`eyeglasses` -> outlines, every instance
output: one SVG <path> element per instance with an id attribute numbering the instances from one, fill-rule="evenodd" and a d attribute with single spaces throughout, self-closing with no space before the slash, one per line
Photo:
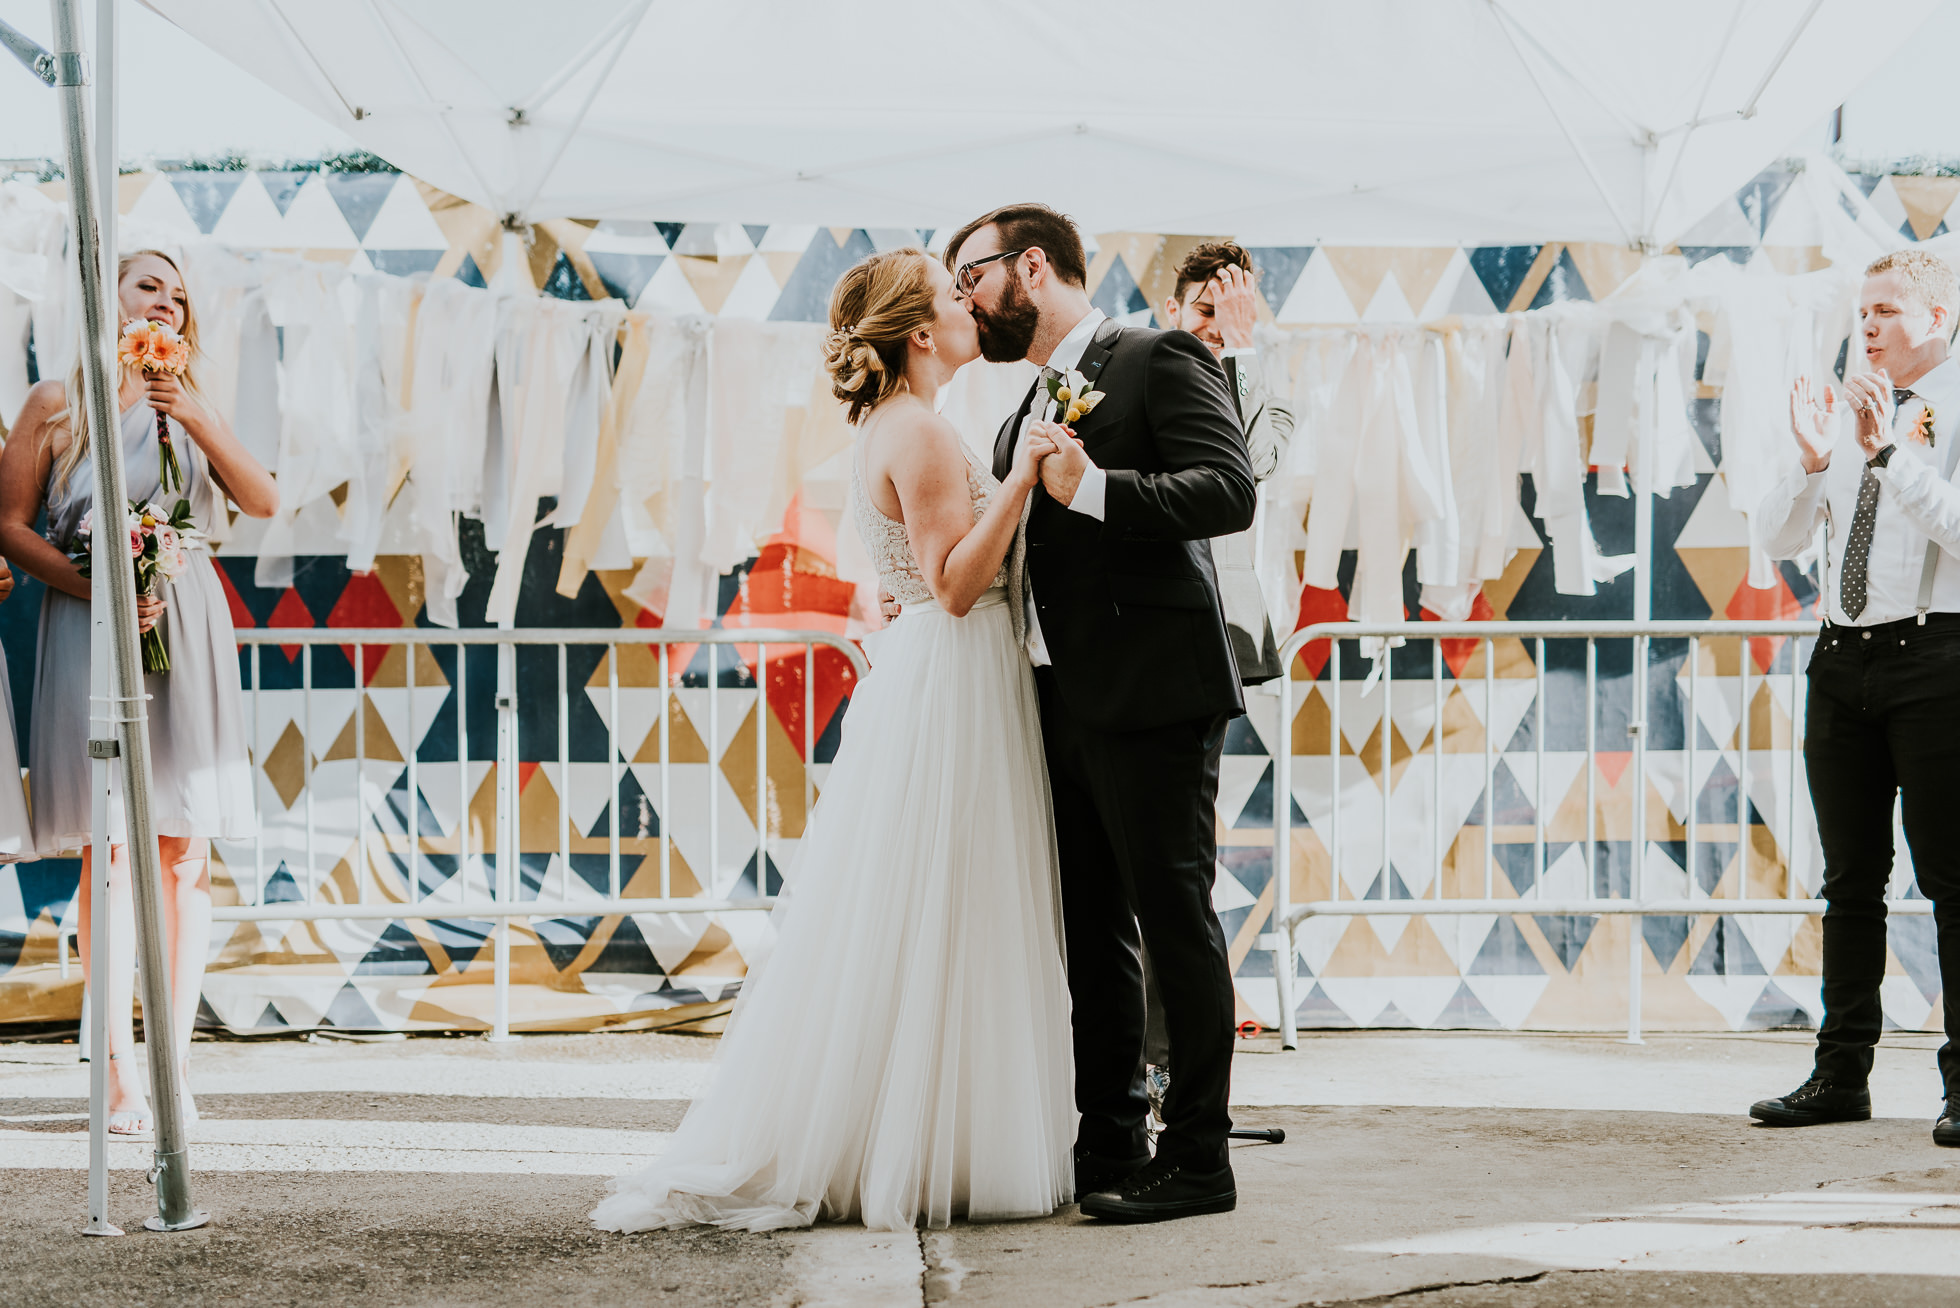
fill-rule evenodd
<path id="1" fill-rule="evenodd" d="M 957 270 L 954 276 L 954 295 L 960 299 L 969 298 L 977 287 L 982 274 L 976 271 L 1001 260 L 1013 258 L 1025 252 L 1024 248 L 1001 252 L 963 264 Z"/>

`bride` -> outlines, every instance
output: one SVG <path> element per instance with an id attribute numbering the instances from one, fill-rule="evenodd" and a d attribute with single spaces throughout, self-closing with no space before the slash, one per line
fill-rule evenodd
<path id="1" fill-rule="evenodd" d="M 592 1217 L 600 1229 L 634 1231 L 699 1224 L 759 1231 L 856 1218 L 875 1230 L 1046 1215 L 1072 1195 L 1074 1118 L 1068 1001 L 1060 941 L 1056 856 L 1035 689 L 1022 643 L 1021 606 L 1005 599 L 1019 579 L 1018 523 L 1051 440 L 1031 431 L 1005 484 L 996 481 L 933 408 L 938 389 L 979 353 L 976 328 L 940 264 L 914 248 L 876 254 L 844 274 L 832 297 L 825 364 L 859 434 L 853 450 L 853 514 L 883 586 L 905 606 L 882 640 L 876 670 L 856 688 L 841 745 L 788 888 L 773 913 L 779 942 L 739 996 L 708 1093 L 694 1103 L 665 1154 L 646 1169 L 617 1179 Z"/>

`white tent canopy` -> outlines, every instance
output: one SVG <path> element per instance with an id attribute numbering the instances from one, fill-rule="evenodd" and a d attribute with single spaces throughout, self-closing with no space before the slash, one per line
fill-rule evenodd
<path id="1" fill-rule="evenodd" d="M 362 6 L 273 0 L 145 0 L 188 32 L 411 174 L 522 221 L 563 216 L 944 228 L 1003 202 L 1036 197 L 1069 211 L 1090 231 L 1228 232 L 1257 244 L 1450 239 L 1472 244 L 1554 239 L 1666 243 L 1778 156 L 1911 37 L 1936 0 L 1263 0 L 1199 9 L 1177 0 L 967 0 L 957 5 L 895 0 L 721 4 L 599 0 L 543 7 L 527 0 L 371 0 Z"/>

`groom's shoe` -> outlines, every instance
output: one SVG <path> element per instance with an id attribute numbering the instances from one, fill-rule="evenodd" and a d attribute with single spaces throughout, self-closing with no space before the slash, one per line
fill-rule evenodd
<path id="1" fill-rule="evenodd" d="M 1135 1174 L 1152 1160 L 1148 1153 L 1133 1158 L 1119 1160 L 1079 1151 L 1075 1156 L 1075 1196 L 1078 1200 L 1090 1194 L 1111 1189 Z"/>
<path id="2" fill-rule="evenodd" d="M 1150 1222 L 1232 1211 L 1236 1206 L 1236 1189 L 1230 1166 L 1211 1171 L 1194 1171 L 1159 1158 L 1113 1188 L 1088 1194 L 1079 1201 L 1083 1214 L 1112 1222 L 1131 1223 Z"/>
<path id="3" fill-rule="evenodd" d="M 1845 1121 L 1866 1121 L 1872 1117 L 1868 1086 L 1836 1084 L 1814 1073 L 1801 1087 L 1784 1096 L 1759 1101 L 1750 1108 L 1750 1116 L 1772 1127 L 1798 1127 Z"/>
<path id="4" fill-rule="evenodd" d="M 1932 1134 L 1935 1145 L 1947 1147 L 1960 1147 L 1960 1095 L 1953 1095 L 1948 1098 L 1942 1113 L 1934 1125 Z"/>

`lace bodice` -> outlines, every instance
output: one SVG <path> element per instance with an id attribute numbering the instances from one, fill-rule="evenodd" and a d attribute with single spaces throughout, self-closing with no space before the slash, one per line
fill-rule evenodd
<path id="1" fill-rule="evenodd" d="M 860 535 L 884 589 L 902 605 L 924 603 L 935 599 L 911 550 L 905 525 L 879 512 L 868 495 L 863 474 L 863 443 L 861 437 L 852 457 L 854 512 Z M 963 445 L 968 468 L 967 480 L 974 522 L 983 516 L 1000 484 Z M 1004 561 L 992 584 L 1005 587 L 1010 573 L 1009 561 Z"/>

